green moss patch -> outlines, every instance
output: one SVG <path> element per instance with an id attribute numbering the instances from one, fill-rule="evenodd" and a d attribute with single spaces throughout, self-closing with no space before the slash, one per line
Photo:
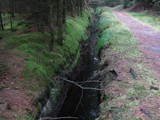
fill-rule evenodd
<path id="1" fill-rule="evenodd" d="M 107 44 L 112 43 L 112 52 L 119 52 L 119 54 L 126 53 L 127 53 L 128 56 L 132 58 L 138 56 L 142 55 L 141 54 L 137 47 L 137 43 L 131 32 L 124 26 L 122 25 L 117 21 L 110 8 L 102 8 L 102 12 L 99 23 L 99 28 L 101 32 L 100 34 L 100 38 L 97 46 L 98 50 Z"/>
<path id="2" fill-rule="evenodd" d="M 8 67 L 6 63 L 4 63 L 1 59 L 0 61 L 0 78 L 5 76 L 8 70 Z"/>

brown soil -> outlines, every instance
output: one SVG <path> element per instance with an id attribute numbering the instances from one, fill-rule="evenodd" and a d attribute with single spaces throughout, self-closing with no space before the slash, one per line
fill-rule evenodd
<path id="1" fill-rule="evenodd" d="M 5 75 L 0 78 L 0 85 L 4 85 L 5 86 L 4 88 L 0 90 L 0 119 L 11 120 L 19 120 L 17 119 L 25 120 L 25 115 L 29 113 L 32 113 L 34 109 L 33 105 L 33 101 L 31 95 L 29 95 L 29 91 L 28 90 L 24 88 L 24 81 L 22 75 L 23 68 L 24 62 L 23 58 L 19 57 L 12 49 L 12 53 L 10 50 L 10 52 L 6 49 L 0 43 L 0 51 L 1 49 L 0 56 L 0 60 L 5 62 L 7 64 L 8 68 L 9 69 Z"/>

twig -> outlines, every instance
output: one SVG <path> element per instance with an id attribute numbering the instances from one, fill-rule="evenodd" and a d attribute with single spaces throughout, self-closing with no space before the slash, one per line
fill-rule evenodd
<path id="1" fill-rule="evenodd" d="M 60 77 L 60 79 L 73 84 L 84 90 L 94 90 L 101 91 L 102 89 L 95 88 L 89 87 L 84 87 L 73 81 L 69 80 L 65 78 Z"/>
<path id="2" fill-rule="evenodd" d="M 79 119 L 76 117 L 57 117 L 53 118 L 49 117 L 44 117 L 46 118 L 41 118 L 38 120 L 55 120 L 68 119 Z"/>
<path id="3" fill-rule="evenodd" d="M 89 10 L 89 8 L 88 4 L 86 0 L 84 0 L 85 5 L 88 10 Z"/>
<path id="4" fill-rule="evenodd" d="M 76 108 L 76 113 L 82 100 L 83 94 L 83 90 L 82 88 L 81 95 L 81 96 L 79 100 L 78 104 Z"/>
<path id="5" fill-rule="evenodd" d="M 99 80 L 101 79 L 99 79 L 95 81 L 91 80 L 86 81 L 82 82 L 81 81 L 81 85 L 83 85 L 89 83 L 99 83 L 103 82 Z M 79 83 L 80 83 L 80 82 L 79 81 Z"/>
<path id="6" fill-rule="evenodd" d="M 101 74 L 95 74 L 90 77 L 85 81 L 84 81 L 82 85 L 83 85 L 90 82 L 91 83 L 101 83 L 100 79 L 102 78 L 100 78 L 97 80 L 93 81 L 93 79 L 99 75 Z"/>
<path id="7" fill-rule="evenodd" d="M 90 81 L 78 82 L 77 83 L 85 84 L 86 83 L 101 83 L 103 81 L 96 80 L 94 81 L 90 80 Z"/>

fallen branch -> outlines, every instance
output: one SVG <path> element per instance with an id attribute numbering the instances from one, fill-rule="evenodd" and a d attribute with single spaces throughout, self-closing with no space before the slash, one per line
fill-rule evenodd
<path id="1" fill-rule="evenodd" d="M 76 82 L 69 80 L 65 78 L 60 77 L 61 80 L 68 82 L 75 85 L 84 90 L 94 90 L 101 91 L 102 89 L 95 88 L 89 87 L 84 87 L 79 84 Z"/>
<path id="2" fill-rule="evenodd" d="M 78 104 L 76 108 L 76 113 L 78 109 L 83 97 L 83 90 L 82 88 L 81 95 L 81 96 L 79 100 Z"/>
<path id="3" fill-rule="evenodd" d="M 82 85 L 86 84 L 87 83 L 101 83 L 101 81 L 102 83 L 101 78 L 100 78 L 96 80 L 92 80 L 94 79 L 98 76 L 102 76 L 101 75 L 100 73 L 95 73 L 97 74 L 94 74 L 85 81 L 83 82 L 78 82 L 83 84 Z"/>
<path id="4" fill-rule="evenodd" d="M 80 85 L 84 85 L 88 83 L 99 83 L 99 85 L 102 81 L 101 82 L 99 78 L 98 80 L 94 81 L 93 80 L 89 80 L 82 82 L 77 82 L 82 84 Z"/>
<path id="5" fill-rule="evenodd" d="M 101 83 L 103 81 L 97 80 L 96 81 L 90 80 L 90 81 L 78 82 L 76 83 L 80 84 L 91 83 Z"/>
<path id="6" fill-rule="evenodd" d="M 38 120 L 56 120 L 69 119 L 79 119 L 76 117 L 57 117 L 53 118 L 49 117 L 44 117 L 46 118 L 41 118 Z"/>

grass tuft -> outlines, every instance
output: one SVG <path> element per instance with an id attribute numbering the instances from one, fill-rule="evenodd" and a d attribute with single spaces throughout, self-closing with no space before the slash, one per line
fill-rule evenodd
<path id="1" fill-rule="evenodd" d="M 38 33 L 31 33 L 27 34 L 24 34 L 16 36 L 14 36 L 10 38 L 6 41 L 6 45 L 10 48 L 13 48 L 18 47 L 23 44 L 28 43 L 33 44 L 31 43 L 36 43 L 41 44 L 45 43 L 45 40 L 48 40 L 48 36 L 46 34 Z"/>
<path id="2" fill-rule="evenodd" d="M 134 49 L 132 51 L 129 49 L 135 48 L 137 43 L 131 32 L 125 27 L 120 24 L 116 19 L 112 12 L 109 8 L 102 8 L 105 10 L 101 10 L 104 12 L 101 15 L 101 17 L 99 23 L 99 28 L 101 32 L 100 34 L 100 38 L 98 42 L 97 48 L 98 50 L 100 49 L 107 44 L 111 42 L 112 43 L 112 47 L 115 52 L 119 51 L 119 54 L 124 53 L 129 53 L 127 54 L 131 57 L 139 56 L 141 54 L 138 50 Z"/>
<path id="3" fill-rule="evenodd" d="M 3 77 L 4 77 L 8 70 L 8 68 L 7 64 L 6 64 L 2 61 L 0 59 L 0 78 Z"/>
<path id="4" fill-rule="evenodd" d="M 73 68 L 77 63 L 80 56 L 80 42 L 87 39 L 86 33 L 86 29 L 89 23 L 87 11 L 84 11 L 82 17 L 75 17 L 73 18 L 68 16 L 66 22 L 66 26 L 64 36 L 63 46 L 61 46 L 56 43 L 53 52 L 49 51 L 48 47 L 48 43 L 50 39 L 50 37 L 48 33 L 39 33 L 39 32 L 23 34 L 19 35 L 14 35 L 6 39 L 5 44 L 8 48 L 12 49 L 16 49 L 18 51 L 24 56 L 25 60 L 24 71 L 23 73 L 25 77 L 28 81 L 25 81 L 31 83 L 36 83 L 31 85 L 27 86 L 30 87 L 36 90 L 36 89 L 41 88 L 40 86 L 50 85 L 54 85 L 55 80 L 54 82 L 52 79 L 53 76 L 57 74 L 65 68 L 71 66 L 70 68 Z"/>
<path id="5" fill-rule="evenodd" d="M 5 84 L 1 83 L 0 84 L 0 90 L 2 90 L 7 87 Z"/>
<path id="6" fill-rule="evenodd" d="M 76 54 L 76 53 L 79 48 L 79 42 L 87 39 L 86 31 L 86 27 L 87 27 L 89 23 L 88 17 L 87 13 L 88 14 L 85 10 L 83 13 L 83 17 L 82 18 L 78 17 L 73 18 L 68 16 L 66 22 L 66 31 L 65 29 L 66 33 L 64 35 L 65 41 L 64 39 L 63 45 L 64 43 L 64 47 L 68 48 L 68 49 L 71 54 Z"/>
<path id="7" fill-rule="evenodd" d="M 136 84 L 138 85 L 133 85 L 133 87 L 132 88 L 128 90 L 127 97 L 128 97 L 134 100 L 135 99 L 140 99 L 144 97 L 147 93 L 147 90 L 144 85 L 140 85 Z"/>
<path id="8" fill-rule="evenodd" d="M 15 119 L 18 120 L 34 120 L 34 117 L 33 119 L 31 115 L 14 115 Z"/>

